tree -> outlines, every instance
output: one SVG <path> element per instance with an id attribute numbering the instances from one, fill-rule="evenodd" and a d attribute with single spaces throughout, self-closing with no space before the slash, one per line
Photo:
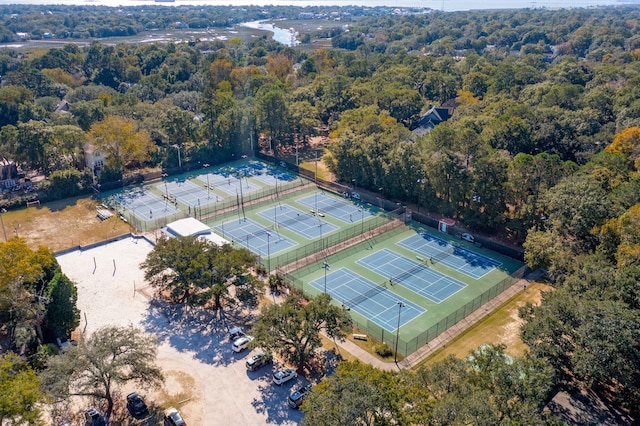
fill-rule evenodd
<path id="1" fill-rule="evenodd" d="M 618 133 L 613 141 L 606 149 L 609 152 L 621 154 L 631 162 L 635 162 L 640 156 L 640 127 L 632 127 L 621 131 L 623 132 Z"/>
<path id="2" fill-rule="evenodd" d="M 19 349 L 20 353 L 24 353 L 36 345 L 36 340 L 44 342 L 43 326 L 47 307 L 47 286 L 59 266 L 52 254 L 47 248 L 41 247 L 35 251 L 29 249 L 25 241 L 19 238 L 13 238 L 8 241 L 0 244 L 0 317 L 6 326 L 3 331 L 8 333 L 12 341 Z"/>
<path id="3" fill-rule="evenodd" d="M 53 139 L 53 135 L 51 127 L 44 123 L 39 121 L 28 121 L 30 122 L 18 124 L 18 132 L 17 136 L 19 141 L 16 145 L 16 160 L 22 162 L 27 168 L 39 170 L 47 174 L 51 172 L 51 161 L 47 154 L 50 150 L 50 146 Z"/>
<path id="4" fill-rule="evenodd" d="M 283 89 L 274 86 L 270 86 L 259 91 L 257 103 L 256 112 L 259 129 L 264 132 L 269 139 L 271 145 L 271 149 L 277 152 L 278 144 L 285 142 L 285 136 L 289 131 L 290 114 L 288 106 L 286 102 Z"/>
<path id="5" fill-rule="evenodd" d="M 254 295 L 260 292 L 262 288 L 261 283 L 248 274 L 248 269 L 254 262 L 255 256 L 246 249 L 235 249 L 229 244 L 219 246 L 195 237 L 184 237 L 180 238 L 161 238 L 141 266 L 145 273 L 145 279 L 161 293 L 168 292 L 172 301 L 182 303 L 204 305 L 211 301 L 214 309 L 221 309 L 227 303 L 234 302 L 240 292 L 236 291 L 235 296 L 230 293 L 229 288 L 235 286 L 237 290 L 245 290 Z"/>
<path id="6" fill-rule="evenodd" d="M 117 387 L 132 384 L 143 387 L 155 387 L 162 383 L 164 379 L 160 369 L 155 364 L 157 349 L 157 342 L 155 337 L 144 333 L 133 326 L 100 328 L 86 340 L 80 341 L 77 346 L 68 346 L 60 355 L 49 358 L 46 371 L 42 373 L 43 387 L 54 397 L 63 399 L 72 395 L 93 397 L 107 402 L 106 416 L 108 420 L 113 410 L 113 393 Z"/>
<path id="7" fill-rule="evenodd" d="M 80 313 L 76 306 L 77 298 L 77 289 L 71 280 L 58 269 L 55 273 L 53 278 L 47 287 L 46 294 L 48 301 L 46 316 L 46 323 L 47 329 L 51 330 L 56 337 L 70 336 L 71 332 L 79 325 Z"/>
<path id="8" fill-rule="evenodd" d="M 0 88 L 0 127 L 10 124 L 13 125 L 17 125 L 19 118 L 19 109 L 22 104 L 33 98 L 33 93 L 29 90 L 22 86 L 16 85 L 8 85 Z"/>
<path id="9" fill-rule="evenodd" d="M 592 231 L 596 225 L 601 225 L 612 215 L 611 202 L 602 188 L 594 179 L 587 176 L 571 176 L 564 179 L 557 185 L 545 193 L 540 200 L 542 210 L 549 218 L 549 223 L 558 234 L 575 239 L 576 247 L 582 249 L 592 246 L 594 242 Z"/>
<path id="10" fill-rule="evenodd" d="M 397 418 L 397 405 L 395 401 L 397 386 L 394 373 L 385 372 L 357 361 L 340 363 L 334 375 L 317 385 L 301 407 L 305 414 L 302 425 L 325 425 L 329 426 L 393 424 L 392 419 Z"/>
<path id="11" fill-rule="evenodd" d="M 148 132 L 137 130 L 137 122 L 126 118 L 111 115 L 106 117 L 103 121 L 92 124 L 89 132 L 90 138 L 97 150 L 106 153 L 106 158 L 107 166 L 115 170 L 121 170 L 126 167 L 132 167 L 150 159 L 150 154 L 154 148 Z"/>
<path id="12" fill-rule="evenodd" d="M 346 334 L 351 328 L 351 319 L 345 308 L 332 305 L 330 296 L 323 294 L 305 304 L 299 296 L 289 296 L 284 303 L 271 305 L 264 307 L 257 322 L 252 329 L 252 334 L 255 338 L 253 344 L 278 353 L 287 361 L 297 365 L 303 364 L 311 355 L 314 350 L 321 346 L 320 331 L 324 329 L 327 336 L 334 339 L 343 340 Z"/>
<path id="13" fill-rule="evenodd" d="M 6 353 L 0 357 L 0 399 L 0 424 L 19 425 L 41 425 L 45 424 L 41 421 L 40 404 L 45 402 L 45 397 L 40 391 L 40 381 L 33 370 L 23 361 L 19 357 L 12 353 Z"/>

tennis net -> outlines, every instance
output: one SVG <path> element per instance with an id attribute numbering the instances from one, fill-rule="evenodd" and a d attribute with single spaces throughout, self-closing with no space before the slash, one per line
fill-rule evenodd
<path id="1" fill-rule="evenodd" d="M 442 261 L 450 256 L 454 253 L 455 249 L 455 247 L 451 247 L 446 250 L 431 258 L 432 263 L 437 263 Z"/>
<path id="2" fill-rule="evenodd" d="M 376 284 L 373 288 L 363 293 L 348 301 L 344 302 L 344 305 L 350 308 L 352 308 L 360 304 L 366 300 L 371 298 L 387 289 L 384 287 Z"/>
<path id="3" fill-rule="evenodd" d="M 417 265 L 405 271 L 394 277 L 390 277 L 390 281 L 392 284 L 397 282 L 398 283 L 403 281 L 412 276 L 416 275 L 417 272 L 424 270 L 427 267 L 418 263 Z"/>

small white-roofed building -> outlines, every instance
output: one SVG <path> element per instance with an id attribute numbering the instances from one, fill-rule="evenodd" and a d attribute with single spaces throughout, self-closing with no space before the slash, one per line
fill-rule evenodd
<path id="1" fill-rule="evenodd" d="M 168 237 L 174 237 L 197 236 L 218 245 L 229 244 L 230 242 L 224 238 L 212 232 L 211 228 L 205 224 L 194 218 L 189 217 L 187 218 L 181 219 L 168 224 L 162 231 Z"/>

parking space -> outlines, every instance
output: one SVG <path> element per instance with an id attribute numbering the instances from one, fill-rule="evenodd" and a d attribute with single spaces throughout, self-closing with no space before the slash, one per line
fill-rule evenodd
<path id="1" fill-rule="evenodd" d="M 248 349 L 236 354 L 232 351 L 225 324 L 214 320 L 210 312 L 185 312 L 151 301 L 152 290 L 145 285 L 139 266 L 153 246 L 144 239 L 127 238 L 122 240 L 90 249 L 70 252 L 56 257 L 63 271 L 78 286 L 78 307 L 83 314 L 79 329 L 90 333 L 106 325 L 126 326 L 133 323 L 159 338 L 158 361 L 167 379 L 162 389 L 154 392 L 141 392 L 149 403 L 162 404 L 169 396 L 186 395 L 182 404 L 178 407 L 188 425 L 231 424 L 244 425 L 296 425 L 302 420 L 302 412 L 289 407 L 287 401 L 288 394 L 297 383 L 293 380 L 281 386 L 270 383 L 274 365 L 270 364 L 254 372 L 246 371 L 245 362 L 253 353 Z"/>

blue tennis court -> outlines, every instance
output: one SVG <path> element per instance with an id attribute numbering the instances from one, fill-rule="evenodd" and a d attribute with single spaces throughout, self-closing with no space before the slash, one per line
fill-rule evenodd
<path id="1" fill-rule="evenodd" d="M 138 189 L 129 191 L 111 196 L 110 198 L 120 204 L 125 208 L 131 210 L 135 216 L 145 221 L 157 218 L 165 217 L 180 212 L 175 204 L 166 199 L 162 199 L 150 193 L 143 189 Z"/>
<path id="2" fill-rule="evenodd" d="M 455 246 L 446 241 L 428 234 L 422 233 L 407 238 L 397 243 L 400 246 L 433 260 L 436 263 L 441 263 L 447 266 L 475 279 L 478 279 L 501 265 L 501 263 L 467 249 Z"/>
<path id="3" fill-rule="evenodd" d="M 205 190 L 208 186 L 210 190 L 218 189 L 228 194 L 233 195 L 244 193 L 248 193 L 260 190 L 260 187 L 257 186 L 250 183 L 247 178 L 240 177 L 240 178 L 230 175 L 225 175 L 217 173 L 207 173 L 209 174 L 200 175 L 196 178 L 203 181 Z"/>
<path id="4" fill-rule="evenodd" d="M 354 223 L 374 215 L 369 210 L 354 204 L 349 201 L 345 201 L 328 194 L 322 191 L 318 191 L 312 195 L 296 200 L 300 203 L 316 211 L 327 214 L 346 223 Z"/>
<path id="5" fill-rule="evenodd" d="M 384 277 L 393 285 L 399 285 L 405 287 L 418 294 L 436 303 L 440 303 L 467 286 L 464 283 L 447 276 L 426 266 L 394 252 L 388 249 L 383 249 L 357 261 L 357 263 L 375 272 Z"/>
<path id="6" fill-rule="evenodd" d="M 395 294 L 386 288 L 368 280 L 360 275 L 346 268 L 341 268 L 326 275 L 326 292 L 346 307 L 355 311 L 389 331 L 395 331 L 398 325 L 399 301 L 403 304 L 400 314 L 400 327 L 426 312 L 423 308 Z M 309 283 L 321 292 L 325 291 L 325 278 L 323 277 Z"/>
<path id="7" fill-rule="evenodd" d="M 164 182 L 166 183 L 157 185 L 157 188 L 166 194 L 167 193 L 181 202 L 189 206 L 197 206 L 214 202 L 219 198 L 212 192 L 208 191 L 204 188 L 197 185 L 191 181 L 185 180 L 179 181 Z"/>
<path id="8" fill-rule="evenodd" d="M 253 177 L 270 186 L 282 185 L 285 182 L 289 182 L 295 179 L 295 177 L 287 173 L 275 171 L 266 171 L 266 172 L 258 175 L 254 175 Z"/>
<path id="9" fill-rule="evenodd" d="M 321 218 L 314 214 L 302 212 L 303 211 L 287 205 L 276 205 L 271 208 L 259 212 L 258 214 L 264 218 L 274 223 L 275 227 L 282 226 L 308 239 L 313 239 L 324 235 L 337 229 L 338 227 L 321 219 Z"/>
<path id="10" fill-rule="evenodd" d="M 294 241 L 280 235 L 278 232 L 254 222 L 249 219 L 242 218 L 242 219 L 228 221 L 214 227 L 214 229 L 224 237 L 238 243 L 253 252 L 261 256 L 269 256 L 280 252 L 296 245 Z"/>

